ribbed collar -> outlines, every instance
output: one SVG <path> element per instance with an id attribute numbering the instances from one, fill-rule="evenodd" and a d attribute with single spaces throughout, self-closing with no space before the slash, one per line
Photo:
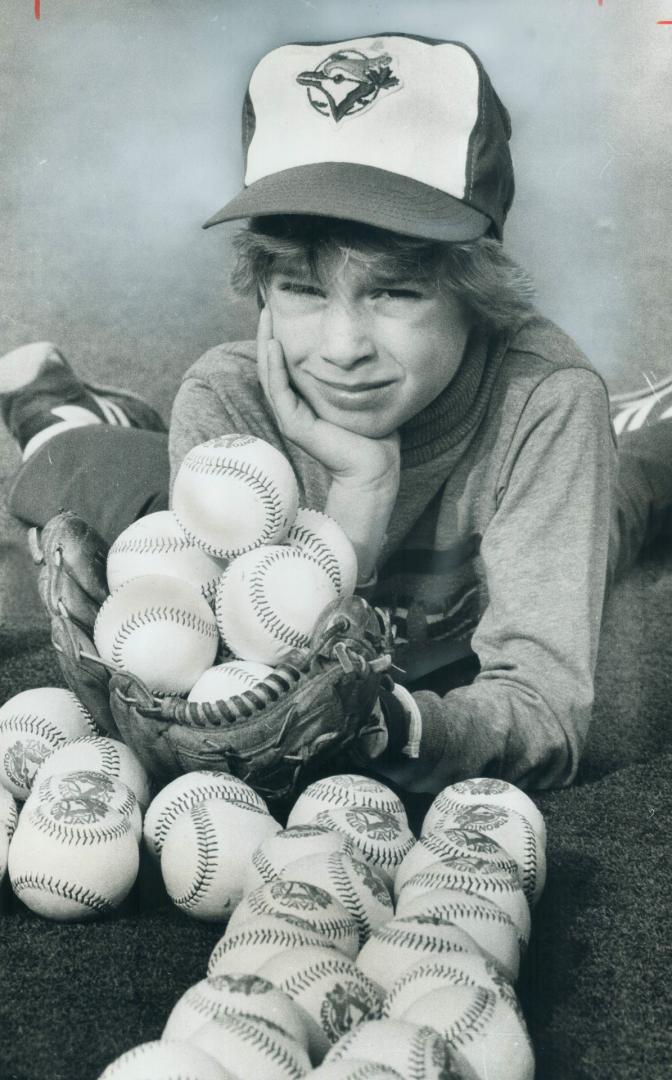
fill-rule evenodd
<path id="1" fill-rule="evenodd" d="M 472 429 L 476 427 L 484 415 L 498 368 L 509 341 L 509 334 L 494 334 L 482 327 L 475 327 L 470 333 L 460 367 L 448 386 L 425 408 L 400 429 L 402 467 L 411 467 L 423 464 L 458 445 Z"/>

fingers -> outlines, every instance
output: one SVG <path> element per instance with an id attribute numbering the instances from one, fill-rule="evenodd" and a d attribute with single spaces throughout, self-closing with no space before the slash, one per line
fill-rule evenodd
<path id="1" fill-rule="evenodd" d="M 260 314 L 257 333 L 257 353 L 259 378 L 265 394 L 269 399 L 268 380 L 268 345 L 272 338 L 272 315 L 267 305 L 262 310 Z"/>
<path id="2" fill-rule="evenodd" d="M 268 392 L 273 405 L 277 408 L 281 406 L 282 402 L 287 400 L 288 392 L 294 398 L 294 392 L 290 386 L 284 354 L 280 343 L 272 338 L 267 345 L 267 367 L 266 374 L 268 382 Z"/>
<path id="3" fill-rule="evenodd" d="M 257 336 L 257 343 L 258 347 L 264 347 L 272 337 L 272 316 L 270 308 L 266 306 L 261 309 L 259 318 Z"/>
<path id="4" fill-rule="evenodd" d="M 269 308 L 264 308 L 260 315 L 257 342 L 259 378 L 267 400 L 272 409 L 281 431 L 291 437 L 290 429 L 299 404 L 296 394 L 290 383 L 282 345 L 272 335 L 272 317 Z"/>

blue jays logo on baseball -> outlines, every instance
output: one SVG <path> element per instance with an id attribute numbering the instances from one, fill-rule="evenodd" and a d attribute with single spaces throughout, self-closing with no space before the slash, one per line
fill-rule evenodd
<path id="1" fill-rule="evenodd" d="M 498 849 L 498 845 L 488 837 L 481 834 L 474 830 L 456 828 L 451 830 L 452 837 L 456 842 L 462 844 L 468 851 L 482 852 L 486 851 L 496 853 Z"/>
<path id="2" fill-rule="evenodd" d="M 308 99 L 315 110 L 323 115 L 331 117 L 336 123 L 345 118 L 361 112 L 373 104 L 381 92 L 399 89 L 401 82 L 392 70 L 393 58 L 386 52 L 368 56 L 356 49 L 344 49 L 331 54 L 313 70 L 300 72 L 295 81 L 307 88 Z"/>
<path id="3" fill-rule="evenodd" d="M 106 817 L 110 808 L 110 799 L 113 792 L 113 786 L 109 777 L 92 772 L 81 772 L 77 777 L 65 776 L 60 786 L 62 792 L 61 797 L 53 802 L 54 818 L 68 824 L 80 824 L 96 822 Z"/>
<path id="4" fill-rule="evenodd" d="M 486 804 L 473 804 L 453 813 L 452 819 L 457 827 L 469 829 L 479 827 L 495 828 L 505 823 L 508 816 L 507 811 L 503 808 Z"/>
<path id="5" fill-rule="evenodd" d="M 363 986 L 352 981 L 346 981 L 342 983 L 337 983 L 325 996 L 320 1009 L 320 1018 L 324 1029 L 330 1033 L 334 1041 L 361 1022 L 379 1016 L 380 1012 L 380 1003 L 374 993 Z"/>
<path id="6" fill-rule="evenodd" d="M 328 908 L 331 901 L 330 895 L 318 887 L 306 882 L 296 881 L 278 881 L 271 884 L 270 892 L 274 900 L 282 901 L 288 907 L 294 907 L 300 910 L 313 911 Z"/>
<path id="7" fill-rule="evenodd" d="M 392 907 L 392 904 L 389 893 L 382 879 L 376 875 L 368 864 L 360 859 L 355 858 L 352 863 L 352 867 L 368 889 L 377 900 L 386 906 Z"/>
<path id="8" fill-rule="evenodd" d="M 29 787 L 36 772 L 45 759 L 49 756 L 50 748 L 38 740 L 28 740 L 24 742 L 18 741 L 8 750 L 4 758 L 4 768 L 9 779 L 18 786 L 24 785 Z"/>
<path id="9" fill-rule="evenodd" d="M 360 834 L 365 834 L 373 839 L 391 840 L 396 838 L 400 831 L 400 824 L 393 814 L 386 811 L 374 808 L 359 807 L 346 811 L 345 817 L 348 823 Z"/>
<path id="10" fill-rule="evenodd" d="M 215 975 L 208 976 L 208 982 L 212 983 L 217 989 L 230 989 L 233 991 L 249 995 L 256 994 L 263 994 L 272 989 L 272 985 L 266 980 L 253 974 L 226 974 L 221 976 Z"/>
<path id="11" fill-rule="evenodd" d="M 504 794 L 508 791 L 509 785 L 502 781 L 490 778 L 479 778 L 477 779 L 469 779 L 456 783 L 452 786 L 454 791 L 459 794 L 484 795 L 489 795 Z"/>

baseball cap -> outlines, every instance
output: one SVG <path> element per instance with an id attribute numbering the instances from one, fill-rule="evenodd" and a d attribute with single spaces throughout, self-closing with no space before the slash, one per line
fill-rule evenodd
<path id="1" fill-rule="evenodd" d="M 444 241 L 469 241 L 489 232 L 500 238 L 515 187 L 510 149 L 511 121 L 478 57 L 463 43 L 396 33 L 331 42 L 286 44 L 266 54 L 256 66 L 249 83 L 243 109 L 244 189 L 204 224 L 204 228 L 239 218 L 300 214 L 348 219 L 404 234 Z"/>

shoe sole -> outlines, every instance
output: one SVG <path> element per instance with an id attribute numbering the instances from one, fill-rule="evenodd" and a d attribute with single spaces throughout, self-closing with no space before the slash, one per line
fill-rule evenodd
<path id="1" fill-rule="evenodd" d="M 0 395 L 12 394 L 22 389 L 35 379 L 50 355 L 55 354 L 52 363 L 61 365 L 72 371 L 53 344 L 45 341 L 32 343 L 19 347 L 4 354 L 0 359 Z"/>

